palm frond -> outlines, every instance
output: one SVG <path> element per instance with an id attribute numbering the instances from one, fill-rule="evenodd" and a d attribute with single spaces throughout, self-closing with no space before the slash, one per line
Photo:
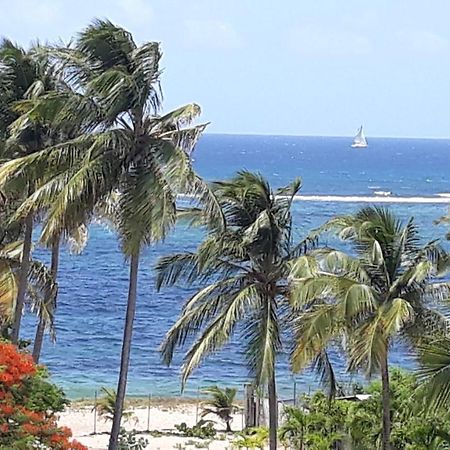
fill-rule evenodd
<path id="1" fill-rule="evenodd" d="M 446 337 L 420 347 L 420 358 L 421 368 L 418 369 L 419 377 L 424 384 L 429 402 L 429 409 L 449 408 L 450 400 L 450 339 Z"/>
<path id="2" fill-rule="evenodd" d="M 237 323 L 241 320 L 245 312 L 255 300 L 255 298 L 258 294 L 257 289 L 254 285 L 248 285 L 239 290 L 234 296 L 230 296 L 220 310 L 216 317 L 207 327 L 187 353 L 185 359 L 182 369 L 182 386 L 184 386 L 188 378 L 192 372 L 201 362 L 207 355 L 220 349 L 228 340 Z"/>

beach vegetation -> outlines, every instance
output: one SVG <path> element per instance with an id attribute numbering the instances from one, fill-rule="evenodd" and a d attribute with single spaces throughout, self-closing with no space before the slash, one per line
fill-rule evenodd
<path id="1" fill-rule="evenodd" d="M 210 387 L 202 389 L 202 393 L 209 395 L 209 399 L 202 402 L 201 407 L 202 407 L 201 416 L 202 417 L 209 415 L 215 415 L 226 424 L 226 432 L 232 432 L 231 427 L 231 423 L 233 419 L 233 414 L 237 412 L 240 408 L 235 402 L 237 392 L 237 388 L 231 388 L 227 387 L 222 389 L 217 386 L 210 386 Z"/>
<path id="2" fill-rule="evenodd" d="M 179 424 L 175 424 L 175 428 L 181 436 L 188 437 L 193 437 L 203 439 L 208 439 L 212 438 L 216 435 L 216 431 L 214 427 L 214 423 L 210 420 L 200 419 L 194 426 L 190 427 L 184 422 Z"/>
<path id="3" fill-rule="evenodd" d="M 122 427 L 119 436 L 118 450 L 143 450 L 147 448 L 149 441 L 145 438 L 141 436 L 138 436 L 138 432 L 135 430 L 128 431 L 123 428 Z"/>
<path id="4" fill-rule="evenodd" d="M 264 427 L 259 427 L 255 428 L 250 428 L 238 433 L 238 437 L 234 440 L 232 444 L 234 449 L 246 449 L 250 450 L 255 449 L 265 449 L 269 438 L 269 430 Z"/>
<path id="5" fill-rule="evenodd" d="M 361 399 L 351 396 L 330 400 L 324 393 L 319 391 L 312 395 L 305 395 L 300 398 L 298 407 L 285 407 L 283 423 L 280 429 L 280 440 L 289 448 L 296 450 L 317 450 L 323 448 L 346 448 L 357 449 L 380 448 L 382 441 L 382 383 L 378 380 L 372 382 L 361 391 L 368 396 Z M 450 419 L 448 411 L 443 409 L 432 414 L 428 411 L 426 393 L 417 376 L 395 369 L 390 374 L 391 411 L 392 417 L 391 444 L 394 449 L 403 450 L 436 449 L 450 449 Z"/>
<path id="6" fill-rule="evenodd" d="M 382 416 L 381 449 L 386 450 L 392 448 L 392 411 L 388 356 L 393 344 L 402 340 L 411 349 L 416 349 L 422 344 L 447 332 L 447 319 L 434 306 L 449 296 L 448 284 L 441 276 L 448 270 L 449 257 L 437 240 L 422 244 L 413 218 L 404 224 L 387 209 L 367 206 L 353 215 L 333 218 L 322 227 L 320 232 L 331 232 L 350 244 L 352 253 L 348 254 L 332 248 L 319 248 L 301 257 L 292 271 L 292 281 L 295 286 L 291 293 L 296 340 L 292 355 L 292 367 L 296 373 L 320 355 L 326 355 L 327 349 L 334 344 L 348 356 L 349 371 L 363 371 L 368 376 L 379 374 L 381 381 Z"/>
<path id="7" fill-rule="evenodd" d="M 114 417 L 116 402 L 116 392 L 115 390 L 102 387 L 101 391 L 103 395 L 97 399 L 97 402 L 93 409 L 97 411 L 98 415 L 106 421 L 112 421 Z M 125 401 L 122 413 L 122 420 L 125 422 L 130 421 L 134 416 L 133 411 L 127 411 L 127 405 Z"/>

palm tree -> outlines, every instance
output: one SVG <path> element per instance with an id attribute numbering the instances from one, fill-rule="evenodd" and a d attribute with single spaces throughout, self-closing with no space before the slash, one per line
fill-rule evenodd
<path id="1" fill-rule="evenodd" d="M 7 328 L 12 324 L 15 315 L 18 289 L 22 264 L 23 243 L 19 241 L 0 244 L 0 328 L 2 337 L 10 338 Z M 52 304 L 57 292 L 57 286 L 53 278 L 45 265 L 36 260 L 31 260 L 27 277 L 26 293 L 24 304 L 28 305 L 30 309 L 45 319 L 46 324 L 53 332 L 53 311 Z M 46 299 L 51 299 L 51 303 L 47 303 Z"/>
<path id="2" fill-rule="evenodd" d="M 48 129 L 39 123 L 21 119 L 16 107 L 22 101 L 39 97 L 48 91 L 56 89 L 56 80 L 48 59 L 40 54 L 38 45 L 26 51 L 5 38 L 0 44 L 0 134 L 6 138 L 6 144 L 3 149 L 2 158 L 14 158 L 32 153 L 44 147 L 48 138 Z M 27 279 L 30 265 L 33 227 L 33 213 L 23 217 L 24 229 L 23 254 L 16 303 L 16 307 L 11 335 L 12 342 L 18 343 L 23 306 L 27 289 Z M 4 193 L 9 197 L 19 195 L 26 196 L 32 192 L 33 186 L 28 179 L 21 183 L 12 183 L 12 190 Z M 10 133 L 13 128 L 15 133 Z"/>
<path id="3" fill-rule="evenodd" d="M 161 258 L 156 267 L 158 288 L 179 282 L 205 285 L 186 302 L 179 318 L 167 334 L 161 347 L 164 362 L 170 365 L 176 347 L 184 344 L 189 337 L 196 336 L 195 341 L 186 354 L 182 370 L 182 384 L 183 388 L 192 372 L 206 356 L 219 350 L 231 337 L 239 323 L 241 332 L 240 341 L 244 346 L 247 365 L 258 386 L 268 386 L 270 433 L 270 449 L 277 449 L 277 405 L 275 367 L 277 357 L 282 348 L 282 330 L 286 321 L 289 267 L 306 245 L 293 246 L 291 207 L 293 198 L 300 188 L 299 179 L 274 193 L 267 182 L 260 175 L 241 171 L 230 181 L 213 183 L 211 188 L 222 211 L 226 226 L 222 227 L 206 222 L 207 236 L 195 253 L 183 253 Z M 196 223 L 202 223 L 197 212 L 184 214 Z"/>
<path id="4" fill-rule="evenodd" d="M 49 94 L 34 105 L 29 114 L 43 114 L 51 110 L 56 122 L 75 123 L 82 133 L 67 141 L 22 158 L 17 158 L 4 164 L 0 169 L 0 185 L 17 177 L 39 181 L 37 187 L 19 208 L 18 214 L 26 216 L 32 211 L 47 210 L 41 238 L 45 242 L 51 242 L 55 236 L 65 236 L 82 224 L 88 223 L 99 209 L 105 211 L 117 230 L 125 257 L 130 263 L 129 289 L 115 411 L 109 446 L 110 450 L 117 449 L 126 385 L 136 304 L 139 258 L 142 247 L 163 239 L 174 224 L 176 216 L 176 192 L 199 194 L 203 202 L 208 202 L 208 192 L 193 171 L 189 155 L 206 125 L 188 126 L 200 113 L 200 108 L 194 104 L 184 106 L 162 116 L 158 114 L 161 104 L 159 89 L 159 44 L 152 42 L 137 46 L 130 33 L 108 21 L 97 20 L 79 34 L 73 47 L 51 49 L 52 60 L 56 62 L 56 70 L 73 89 L 60 95 Z M 212 202 L 208 209 L 215 209 Z"/>
<path id="5" fill-rule="evenodd" d="M 68 140 L 70 136 L 74 137 L 82 133 L 81 126 L 82 120 L 64 120 L 63 109 L 64 102 L 76 96 L 70 85 L 66 83 L 55 74 L 55 67 L 51 64 L 47 50 L 43 47 L 38 46 L 29 51 L 33 62 L 40 71 L 35 75 L 39 77 L 30 88 L 24 99 L 12 103 L 11 116 L 15 115 L 17 119 L 8 126 L 9 137 L 6 148 L 11 151 L 4 155 L 10 158 L 20 158 L 22 152 L 18 152 L 29 139 L 30 129 L 34 131 L 35 138 L 40 138 L 41 147 L 54 145 Z M 61 235 L 57 235 L 40 242 L 51 249 L 51 264 L 50 271 L 54 281 L 56 281 L 59 263 L 59 255 L 61 240 Z M 53 325 L 48 322 L 45 316 L 40 316 L 36 332 L 32 354 L 36 365 L 39 361 L 45 330 Z M 70 248 L 78 253 L 84 248 L 87 236 L 85 224 L 71 230 L 67 230 L 71 243 Z M 22 177 L 23 183 L 29 186 L 29 192 L 38 190 L 38 185 L 45 189 L 45 183 L 48 177 L 40 172 L 37 177 Z M 17 213 L 12 215 L 11 223 L 19 223 L 32 216 L 42 216 L 44 211 L 29 207 L 26 214 L 21 213 L 22 208 L 19 203 Z M 1 185 L 10 196 L 16 190 L 15 181 Z M 54 311 L 56 307 L 56 297 L 45 300 Z M 8 79 L 8 70 L 4 70 L 3 78 Z"/>
<path id="6" fill-rule="evenodd" d="M 361 210 L 354 215 L 335 218 L 326 223 L 319 231 L 333 231 L 341 238 L 351 244 L 353 256 L 330 248 L 318 249 L 300 259 L 292 271 L 292 305 L 298 312 L 295 320 L 296 342 L 292 355 L 293 370 L 299 371 L 319 353 L 323 351 L 340 336 L 345 336 L 343 347 L 349 354 L 349 370 L 365 369 L 368 376 L 379 372 L 382 382 L 382 449 L 389 450 L 391 425 L 388 360 L 389 350 L 397 338 L 405 339 L 413 349 L 424 339 L 427 330 L 445 332 L 446 322 L 442 315 L 432 309 L 433 300 L 442 299 L 447 290 L 444 285 L 437 283 L 438 278 L 447 265 L 448 257 L 436 240 L 421 246 L 417 229 L 412 218 L 404 225 L 386 209 L 370 207 Z"/>
<path id="7" fill-rule="evenodd" d="M 226 432 L 232 432 L 231 427 L 231 423 L 233 419 L 232 414 L 239 410 L 239 406 L 234 403 L 237 391 L 237 388 L 228 388 L 222 389 L 217 386 L 211 386 L 202 390 L 202 393 L 209 395 L 211 397 L 202 403 L 202 408 L 201 417 L 205 417 L 206 415 L 213 414 L 219 417 L 226 425 Z"/>

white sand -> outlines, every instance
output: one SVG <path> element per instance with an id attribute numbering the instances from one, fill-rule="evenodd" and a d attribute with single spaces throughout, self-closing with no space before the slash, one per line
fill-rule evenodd
<path id="1" fill-rule="evenodd" d="M 94 450 L 102 450 L 107 449 L 108 439 L 108 432 L 111 426 L 110 422 L 105 422 L 99 417 L 97 421 L 97 434 L 93 435 L 94 427 L 94 414 L 89 406 L 77 409 L 71 408 L 60 415 L 59 424 L 71 428 L 75 439 Z M 194 426 L 196 418 L 196 406 L 192 404 L 180 404 L 174 407 L 157 406 L 150 408 L 150 430 L 157 430 L 163 432 L 171 432 L 176 431 L 174 425 L 184 422 L 189 426 Z M 196 449 L 192 442 L 207 443 L 210 441 L 193 438 L 184 438 L 177 436 L 169 436 L 153 437 L 147 433 L 142 435 L 150 441 L 147 449 L 162 450 L 179 448 L 189 450 Z M 205 417 L 216 422 L 215 428 L 218 432 L 215 440 L 205 447 L 211 450 L 219 450 L 232 449 L 233 436 L 226 436 L 224 432 L 224 425 L 215 416 Z M 128 423 L 123 424 L 126 429 L 135 429 L 139 431 L 147 430 L 148 408 L 137 408 L 132 410 L 135 416 L 135 420 L 131 419 Z M 242 430 L 242 414 L 237 414 L 234 418 L 232 424 L 233 430 Z M 222 440 L 217 439 L 220 435 Z M 181 443 L 181 447 L 176 446 Z"/>

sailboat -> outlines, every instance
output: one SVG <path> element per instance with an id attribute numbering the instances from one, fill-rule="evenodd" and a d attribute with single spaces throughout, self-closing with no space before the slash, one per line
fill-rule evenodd
<path id="1" fill-rule="evenodd" d="M 355 137 L 351 146 L 353 148 L 365 148 L 368 146 L 367 141 L 364 135 L 362 125 L 361 125 Z"/>

